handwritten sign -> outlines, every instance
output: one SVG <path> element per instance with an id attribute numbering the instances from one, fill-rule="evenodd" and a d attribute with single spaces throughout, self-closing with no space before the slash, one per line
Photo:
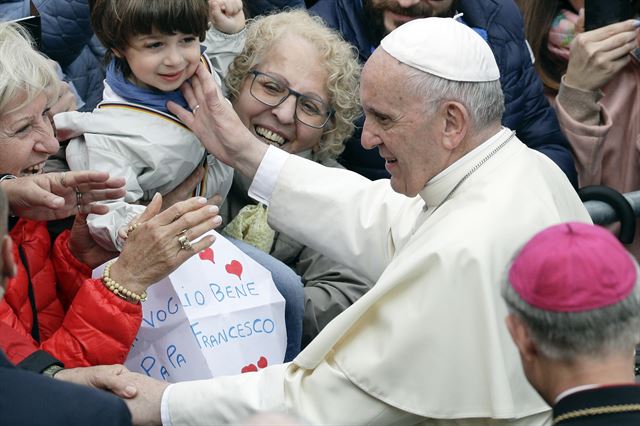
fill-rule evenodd
<path id="1" fill-rule="evenodd" d="M 129 369 L 157 379 L 173 382 L 208 378 L 254 371 L 283 361 L 286 347 L 286 331 L 284 319 L 284 300 L 275 287 L 270 272 L 254 261 L 215 231 L 210 231 L 217 239 L 211 247 L 191 258 L 163 280 L 153 285 L 147 290 L 148 300 L 142 304 L 143 314 L 141 326 L 125 364 Z M 101 276 L 104 265 L 93 271 L 93 277 Z"/>

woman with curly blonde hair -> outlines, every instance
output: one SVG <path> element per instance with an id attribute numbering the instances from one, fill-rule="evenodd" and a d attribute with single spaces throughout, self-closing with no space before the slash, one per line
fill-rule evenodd
<path id="1" fill-rule="evenodd" d="M 335 32 L 324 25 L 320 18 L 312 17 L 305 11 L 297 10 L 256 18 L 247 25 L 245 47 L 229 68 L 226 80 L 229 97 L 242 122 L 259 140 L 330 167 L 341 167 L 335 159 L 343 149 L 344 142 L 354 131 L 353 122 L 360 112 L 358 97 L 360 68 L 355 50 Z M 300 305 L 286 307 L 288 342 L 287 359 L 296 351 L 290 347 L 296 343 L 299 351 L 301 327 L 303 344 L 307 343 L 334 317 L 365 293 L 372 284 L 342 265 L 323 257 L 284 234 L 274 232 L 266 222 L 266 208 L 246 196 L 250 183 L 236 173 L 232 188 L 220 212 L 228 223 L 223 233 L 237 240 L 237 245 L 272 272 L 275 281 L 287 282 L 286 275 L 290 276 L 290 285 L 285 289 L 287 301 L 298 299 Z M 297 323 L 298 328 L 293 331 L 291 323 Z M 303 321 L 294 321 L 304 315 Z"/>

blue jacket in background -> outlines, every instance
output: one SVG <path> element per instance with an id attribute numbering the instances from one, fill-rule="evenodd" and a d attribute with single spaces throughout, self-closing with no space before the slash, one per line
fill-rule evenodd
<path id="1" fill-rule="evenodd" d="M 59 63 L 65 76 L 65 80 L 73 83 L 74 87 L 85 104 L 81 109 L 91 111 L 102 98 L 103 82 L 105 74 L 102 59 L 105 51 L 93 33 L 91 27 L 88 0 L 33 0 L 41 16 L 42 38 L 42 52 Z M 0 0 L 0 20 L 5 21 L 18 19 L 30 15 L 30 5 L 28 0 Z"/>
<path id="2" fill-rule="evenodd" d="M 516 131 L 518 138 L 530 147 L 547 155 L 561 168 L 575 187 L 577 183 L 577 175 L 568 143 L 560 129 L 555 113 L 544 96 L 542 84 L 534 68 L 524 34 L 524 24 L 519 10 L 512 0 L 458 0 L 458 11 L 464 14 L 463 19 L 471 27 L 483 29 L 487 32 L 489 44 L 494 54 L 500 71 L 500 79 L 505 98 L 505 111 L 502 121 L 503 125 Z M 360 61 L 364 63 L 379 44 L 379 40 L 370 41 L 364 28 L 362 0 L 320 0 L 310 10 L 324 19 L 329 26 L 341 32 L 344 38 L 358 48 Z M 352 139 L 348 141 L 341 159 L 346 167 L 372 179 L 388 177 L 383 160 L 375 150 L 367 151 L 360 145 L 361 127 Z"/>
<path id="3" fill-rule="evenodd" d="M 305 4 L 304 0 L 246 0 L 244 1 L 252 15 L 252 16 L 263 15 L 277 10 L 281 10 L 287 8 L 304 8 Z"/>

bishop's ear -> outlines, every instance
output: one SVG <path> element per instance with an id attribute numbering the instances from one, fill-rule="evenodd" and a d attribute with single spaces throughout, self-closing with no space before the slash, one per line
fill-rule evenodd
<path id="1" fill-rule="evenodd" d="M 538 350 L 536 344 L 531 338 L 531 333 L 521 319 L 517 315 L 510 313 L 505 319 L 508 330 L 521 355 L 524 360 L 529 361 L 538 356 Z"/>

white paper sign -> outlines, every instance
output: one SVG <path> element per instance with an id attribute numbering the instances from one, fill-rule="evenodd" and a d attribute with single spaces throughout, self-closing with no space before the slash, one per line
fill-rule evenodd
<path id="1" fill-rule="evenodd" d="M 278 364 L 283 361 L 286 348 L 286 331 L 284 317 L 284 300 L 274 285 L 270 272 L 254 261 L 218 233 L 210 231 L 217 239 L 211 247 L 191 258 L 166 278 L 148 288 L 148 300 L 142 304 L 143 310 L 142 324 L 125 364 L 130 370 L 146 374 L 154 378 L 171 382 L 209 378 L 258 370 L 272 364 Z M 94 278 L 101 276 L 104 265 L 93 271 Z"/>

